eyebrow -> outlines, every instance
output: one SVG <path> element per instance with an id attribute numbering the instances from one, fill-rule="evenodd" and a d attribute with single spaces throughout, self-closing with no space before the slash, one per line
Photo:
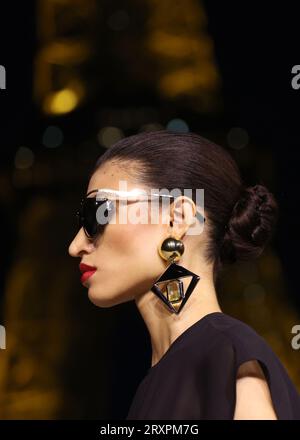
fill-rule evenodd
<path id="1" fill-rule="evenodd" d="M 95 192 L 99 191 L 97 190 L 99 189 L 95 189 L 90 191 L 86 194 L 85 198 L 86 197 L 92 193 Z"/>

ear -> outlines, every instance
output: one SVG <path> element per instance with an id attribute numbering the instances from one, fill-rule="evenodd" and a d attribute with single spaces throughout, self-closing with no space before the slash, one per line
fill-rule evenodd
<path id="1" fill-rule="evenodd" d="M 183 236 L 190 227 L 190 226 L 194 224 L 196 220 L 195 216 L 196 214 L 196 206 L 192 199 L 186 196 L 178 196 L 174 201 L 171 206 L 170 211 L 170 222 L 172 222 L 173 226 L 169 232 L 178 239 L 182 238 Z"/>

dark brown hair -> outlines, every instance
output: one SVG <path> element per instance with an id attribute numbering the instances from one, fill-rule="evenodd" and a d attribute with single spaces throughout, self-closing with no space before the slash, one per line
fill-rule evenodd
<path id="1" fill-rule="evenodd" d="M 205 253 L 208 262 L 214 262 L 214 281 L 216 282 L 224 263 L 229 263 L 256 258 L 261 254 L 273 234 L 278 215 L 278 205 L 272 193 L 262 183 L 247 187 L 242 180 L 237 164 L 229 152 L 224 148 L 194 133 L 182 133 L 164 130 L 136 134 L 120 140 L 107 150 L 97 161 L 91 175 L 103 164 L 110 161 L 116 161 L 122 166 L 138 181 L 151 188 L 165 188 L 169 190 L 179 188 L 182 192 L 186 188 L 195 189 L 204 188 L 204 211 L 211 224 L 209 239 Z"/>

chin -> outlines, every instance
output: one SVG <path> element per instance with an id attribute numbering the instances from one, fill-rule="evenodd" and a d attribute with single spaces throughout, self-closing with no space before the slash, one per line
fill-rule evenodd
<path id="1" fill-rule="evenodd" d="M 89 299 L 92 303 L 98 307 L 105 308 L 109 308 L 128 301 L 129 299 L 122 297 L 121 298 L 119 293 L 119 295 L 111 296 L 103 295 L 99 294 L 99 291 L 95 292 L 92 288 L 88 288 L 88 295 Z"/>

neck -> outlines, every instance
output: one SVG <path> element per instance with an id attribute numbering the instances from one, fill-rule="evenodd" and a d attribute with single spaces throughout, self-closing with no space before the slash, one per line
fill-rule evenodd
<path id="1" fill-rule="evenodd" d="M 187 264 L 182 261 L 177 263 L 199 275 L 200 279 L 178 315 L 169 311 L 166 305 L 151 290 L 135 299 L 136 304 L 147 327 L 150 335 L 152 350 L 152 359 L 151 366 L 154 366 L 161 358 L 175 340 L 180 335 L 193 324 L 208 314 L 214 312 L 222 312 L 218 302 L 212 276 L 212 270 L 211 266 L 205 266 L 199 262 L 197 263 L 193 258 L 193 264 Z M 184 285 L 186 290 L 186 283 Z"/>

